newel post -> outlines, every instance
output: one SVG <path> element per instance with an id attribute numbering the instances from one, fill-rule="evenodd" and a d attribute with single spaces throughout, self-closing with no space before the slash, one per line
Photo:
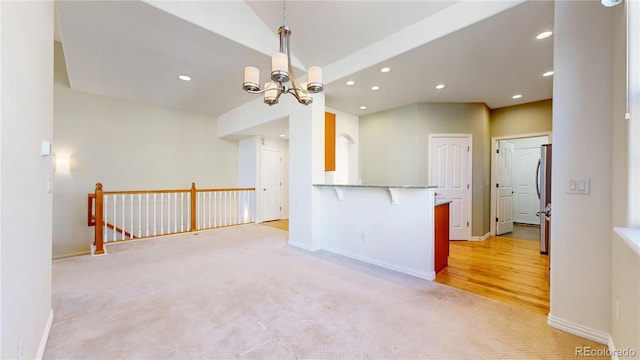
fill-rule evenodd
<path id="1" fill-rule="evenodd" d="M 104 254 L 103 229 L 104 224 L 103 213 L 103 185 L 97 182 L 95 190 L 95 217 L 94 240 L 94 244 L 95 248 L 94 255 Z"/>
<path id="2" fill-rule="evenodd" d="M 196 187 L 195 182 L 192 182 L 191 187 L 191 199 L 190 203 L 191 207 L 190 231 L 192 231 L 192 232 L 197 230 L 197 226 L 196 221 L 197 217 L 196 210 L 197 212 L 196 199 Z"/>

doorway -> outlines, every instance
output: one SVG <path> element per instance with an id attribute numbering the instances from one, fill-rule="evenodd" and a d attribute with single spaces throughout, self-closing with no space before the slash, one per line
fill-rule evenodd
<path id="1" fill-rule="evenodd" d="M 494 159 L 491 166 L 493 183 L 492 190 L 491 217 L 496 219 L 491 224 L 491 235 L 501 235 L 519 239 L 539 241 L 540 217 L 536 214 L 539 210 L 539 201 L 536 190 L 536 170 L 538 161 L 540 157 L 540 145 L 551 143 L 551 135 L 547 133 L 497 138 L 492 139 Z"/>

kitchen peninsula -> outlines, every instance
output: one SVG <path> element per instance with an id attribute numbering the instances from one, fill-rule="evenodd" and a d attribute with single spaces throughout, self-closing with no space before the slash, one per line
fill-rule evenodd
<path id="1" fill-rule="evenodd" d="M 434 228 L 435 186 L 350 185 L 328 184 L 313 185 L 322 189 L 322 249 L 379 266 L 428 280 L 435 279 L 434 262 Z"/>

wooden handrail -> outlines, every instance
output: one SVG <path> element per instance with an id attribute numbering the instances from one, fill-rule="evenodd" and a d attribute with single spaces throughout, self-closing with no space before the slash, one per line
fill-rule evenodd
<path id="1" fill-rule="evenodd" d="M 183 193 L 188 193 L 192 191 L 191 189 L 176 189 L 174 190 L 139 190 L 117 191 L 103 191 L 103 195 L 129 195 L 144 194 Z M 211 189 L 196 189 L 195 192 L 213 192 L 236 191 L 251 191 L 256 189 L 254 188 L 215 188 Z M 96 196 L 93 194 L 87 194 L 91 196 L 91 195 Z"/>
<path id="2" fill-rule="evenodd" d="M 129 195 L 162 194 L 190 193 L 189 201 L 190 203 L 190 225 L 186 231 L 198 231 L 197 218 L 197 213 L 198 209 L 197 202 L 197 193 L 218 192 L 230 192 L 255 191 L 255 188 L 246 187 L 240 188 L 221 188 L 197 189 L 195 183 L 192 183 L 190 189 L 161 190 L 138 190 L 116 191 L 103 191 L 103 187 L 101 183 L 97 183 L 94 193 L 88 194 L 87 213 L 87 222 L 88 226 L 95 226 L 94 237 L 95 254 L 104 254 L 104 241 L 103 226 L 121 234 L 130 239 L 138 239 L 145 236 L 143 234 L 135 235 L 131 232 L 105 221 L 103 208 L 105 195 Z M 147 228 L 147 236 L 151 236 Z"/>

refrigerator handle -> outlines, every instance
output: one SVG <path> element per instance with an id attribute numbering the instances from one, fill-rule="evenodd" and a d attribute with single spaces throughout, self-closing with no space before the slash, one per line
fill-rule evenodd
<path id="1" fill-rule="evenodd" d="M 539 180 L 541 178 L 539 178 L 541 166 L 541 160 L 539 159 L 537 164 L 535 180 L 536 180 L 536 190 L 538 199 L 542 198 L 541 197 L 540 187 Z"/>

